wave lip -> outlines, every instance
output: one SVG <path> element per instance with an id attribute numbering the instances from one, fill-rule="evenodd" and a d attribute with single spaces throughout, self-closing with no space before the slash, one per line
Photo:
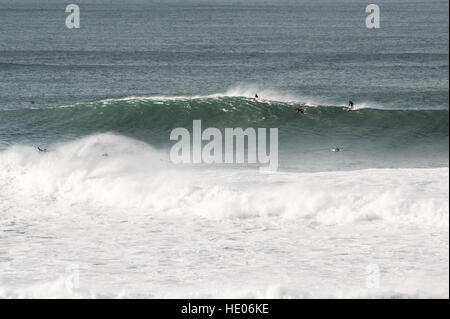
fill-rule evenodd
<path id="1" fill-rule="evenodd" d="M 348 101 L 327 101 L 319 97 L 312 97 L 296 93 L 290 93 L 281 91 L 274 89 L 262 87 L 256 84 L 246 84 L 242 85 L 236 85 L 223 92 L 201 95 L 161 95 L 139 96 L 134 96 L 106 99 L 99 101 L 107 104 L 122 101 L 157 101 L 161 102 L 168 101 L 177 101 L 202 100 L 226 98 L 240 98 L 248 100 L 257 101 L 261 103 L 280 103 L 295 104 L 312 107 L 322 106 L 323 107 L 335 107 L 342 108 L 348 106 Z M 387 107 L 377 102 L 367 101 L 358 101 L 355 106 L 355 110 L 362 109 L 387 110 L 448 110 L 448 108 L 421 108 Z M 254 98 L 257 93 L 259 99 L 255 100 Z"/>
<path id="2" fill-rule="evenodd" d="M 250 84 L 234 86 L 222 92 L 200 95 L 202 94 L 184 95 L 152 95 L 132 96 L 108 98 L 87 102 L 81 102 L 53 107 L 48 107 L 54 109 L 72 107 L 86 106 L 111 105 L 122 102 L 133 103 L 146 102 L 171 102 L 182 101 L 186 102 L 193 101 L 201 101 L 228 98 L 238 98 L 248 102 L 248 100 L 261 103 L 284 103 L 290 105 L 299 105 L 311 107 L 331 107 L 344 108 L 348 106 L 348 101 L 327 101 L 319 97 L 316 98 L 296 93 L 283 92 L 275 89 L 265 88 L 258 85 Z M 436 108 L 418 108 L 396 107 L 387 107 L 377 102 L 365 101 L 356 101 L 355 110 L 367 109 L 380 110 L 448 110 L 448 107 Z M 31 107 L 28 109 L 39 109 L 39 107 Z M 259 98 L 255 99 L 255 94 L 258 94 Z M 11 109 L 2 109 L 6 111 Z"/>

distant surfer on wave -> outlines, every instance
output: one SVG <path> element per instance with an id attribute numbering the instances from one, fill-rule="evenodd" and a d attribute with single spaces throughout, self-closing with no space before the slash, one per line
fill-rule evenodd
<path id="1" fill-rule="evenodd" d="M 353 101 L 350 100 L 349 103 L 349 110 L 353 110 L 354 109 L 354 105 Z"/>
<path id="2" fill-rule="evenodd" d="M 298 108 L 294 110 L 296 111 L 295 112 L 299 114 L 303 114 L 303 115 L 307 114 L 305 110 L 300 108 Z"/>
<path id="3" fill-rule="evenodd" d="M 254 98 L 256 101 L 259 97 L 257 93 L 256 93 L 254 97 Z"/>
<path id="4" fill-rule="evenodd" d="M 38 145 L 37 150 L 40 152 L 47 152 L 48 150 L 44 148 L 40 148 Z"/>

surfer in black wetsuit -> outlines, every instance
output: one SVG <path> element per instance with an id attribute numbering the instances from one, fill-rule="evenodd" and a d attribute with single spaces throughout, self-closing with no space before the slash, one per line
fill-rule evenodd
<path id="1" fill-rule="evenodd" d="M 259 98 L 257 93 L 256 95 L 255 93 L 255 98 L 254 96 L 255 100 Z"/>
<path id="2" fill-rule="evenodd" d="M 38 146 L 37 149 L 39 152 L 47 152 L 48 150 L 47 149 L 43 149 Z"/>
<path id="3" fill-rule="evenodd" d="M 354 106 L 353 100 L 352 102 L 350 99 L 349 104 L 349 109 L 352 110 L 353 110 Z"/>
<path id="4" fill-rule="evenodd" d="M 305 115 L 306 113 L 307 112 L 303 109 L 297 108 L 295 111 L 296 113 Z"/>

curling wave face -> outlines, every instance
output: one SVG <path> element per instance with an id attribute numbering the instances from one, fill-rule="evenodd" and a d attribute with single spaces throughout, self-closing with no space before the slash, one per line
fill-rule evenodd
<path id="1" fill-rule="evenodd" d="M 141 140 L 159 149 L 169 149 L 172 143 L 169 139 L 170 131 L 177 127 L 192 128 L 192 120 L 201 119 L 203 128 L 214 127 L 221 129 L 228 127 L 254 128 L 263 127 L 274 127 L 279 129 L 280 160 L 281 167 L 315 171 L 349 169 L 397 167 L 437 167 L 448 166 L 448 110 L 393 110 L 364 108 L 348 113 L 343 106 L 332 106 L 310 105 L 306 103 L 255 99 L 239 96 L 249 92 L 233 91 L 223 95 L 215 95 L 203 97 L 154 97 L 111 99 L 56 108 L 2 110 L 0 118 L 0 140 L 2 149 L 18 143 L 47 145 L 62 141 L 67 141 L 100 132 L 114 132 Z M 328 151 L 336 146 L 346 151 L 337 161 L 331 160 Z M 305 109 L 308 114 L 298 114 L 293 111 L 297 108 Z M 279 96 L 267 93 L 272 99 Z"/>

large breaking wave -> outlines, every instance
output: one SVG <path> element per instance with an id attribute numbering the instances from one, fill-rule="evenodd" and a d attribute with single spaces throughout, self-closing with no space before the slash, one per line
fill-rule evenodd
<path id="1" fill-rule="evenodd" d="M 0 111 L 0 150 L 16 144 L 39 145 L 46 147 L 57 142 L 68 141 L 93 134 L 113 132 L 143 141 L 159 149 L 168 149 L 173 143 L 169 138 L 171 130 L 177 127 L 192 128 L 192 120 L 202 120 L 202 128 L 213 127 L 221 129 L 228 127 L 254 128 L 263 127 L 279 128 L 280 165 L 285 168 L 294 167 L 303 170 L 327 170 L 396 167 L 448 167 L 448 140 L 449 110 L 386 109 L 357 104 L 358 110 L 349 113 L 343 105 L 322 105 L 300 102 L 301 98 L 284 95 L 270 91 L 264 91 L 258 100 L 251 98 L 252 89 L 236 89 L 226 93 L 207 96 L 145 97 L 132 97 L 117 99 L 109 99 L 54 108 L 18 109 Z M 328 151 L 335 146 L 347 151 L 341 155 L 339 161 L 331 160 Z M 294 112 L 296 108 L 303 108 L 307 114 L 302 116 Z"/>
<path id="2" fill-rule="evenodd" d="M 55 146 L 52 152 L 40 153 L 30 146 L 16 146 L 0 153 L 1 188 L 12 192 L 5 195 L 4 204 L 21 202 L 20 198 L 40 198 L 57 208 L 60 203 L 85 204 L 100 207 L 143 209 L 153 214 L 202 216 L 208 219 L 274 217 L 304 219 L 306 223 L 341 224 L 378 221 L 448 226 L 448 168 L 424 169 L 371 169 L 348 172 L 299 173 L 287 172 L 270 175 L 259 174 L 257 170 L 245 169 L 210 169 L 175 166 L 166 161 L 165 154 L 140 141 L 112 134 L 98 134 Z M 101 156 L 106 150 L 110 156 Z"/>

